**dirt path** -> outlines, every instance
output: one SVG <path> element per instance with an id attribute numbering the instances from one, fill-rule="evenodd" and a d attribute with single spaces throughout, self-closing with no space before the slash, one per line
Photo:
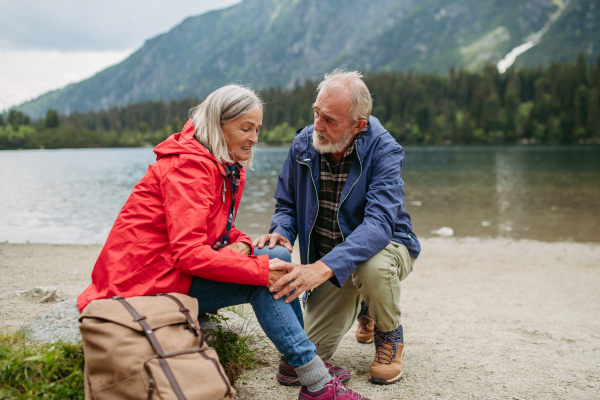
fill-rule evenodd
<path id="1" fill-rule="evenodd" d="M 388 386 L 376 386 L 369 383 L 366 374 L 374 353 L 374 346 L 357 344 L 351 331 L 345 337 L 332 362 L 347 368 L 354 374 L 349 386 L 374 399 L 600 399 L 600 245 L 525 241 L 462 239 L 428 239 L 423 241 L 423 254 L 415 265 L 415 272 L 403 283 L 402 304 L 406 346 L 404 377 L 399 384 Z M 64 298 L 74 297 L 87 285 L 91 269 L 100 248 L 96 246 L 0 245 L 0 329 L 20 326 L 50 308 L 53 304 L 39 305 L 14 297 L 14 291 L 40 285 L 56 285 Z M 273 351 L 262 366 L 245 374 L 237 383 L 238 399 L 296 399 L 298 389 L 279 386 L 274 378 L 279 356 Z"/>

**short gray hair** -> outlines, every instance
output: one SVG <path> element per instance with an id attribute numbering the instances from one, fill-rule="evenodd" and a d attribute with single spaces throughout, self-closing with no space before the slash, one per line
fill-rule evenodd
<path id="1" fill-rule="evenodd" d="M 343 88 L 351 90 L 351 104 L 349 112 L 349 116 L 353 122 L 362 119 L 368 120 L 371 113 L 372 105 L 372 99 L 371 94 L 363 80 L 363 74 L 357 71 L 347 71 L 343 69 L 337 69 L 325 75 L 323 81 L 317 86 L 317 93 L 323 91 L 327 93 Z"/>
<path id="2" fill-rule="evenodd" d="M 204 101 L 190 110 L 190 116 L 194 126 L 196 139 L 206 147 L 215 157 L 221 163 L 226 162 L 233 163 L 228 150 L 222 127 L 223 123 L 236 119 L 253 110 L 258 107 L 262 110 L 263 105 L 262 101 L 257 93 L 247 87 L 239 85 L 232 84 L 220 88 L 208 95 Z M 254 146 L 251 150 L 249 159 L 242 163 L 250 167 L 254 152 Z"/>

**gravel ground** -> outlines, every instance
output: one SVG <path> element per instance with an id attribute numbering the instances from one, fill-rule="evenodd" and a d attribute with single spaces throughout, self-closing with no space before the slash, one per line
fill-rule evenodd
<path id="1" fill-rule="evenodd" d="M 369 365 L 374 355 L 374 346 L 358 344 L 354 339 L 354 330 L 348 332 L 331 362 L 351 370 L 354 375 L 348 386 L 373 399 L 600 399 L 600 244 L 552 243 L 495 239 L 423 239 L 423 253 L 415 265 L 415 270 L 403 283 L 402 303 L 406 348 L 403 379 L 395 385 L 385 386 L 372 385 L 367 381 Z M 13 295 L 16 290 L 27 290 L 37 286 L 57 285 L 59 297 L 65 299 L 74 297 L 85 289 L 100 246 L 73 246 L 0 244 L 0 329 L 16 329 L 52 307 L 53 303 L 41 304 Z M 260 366 L 241 377 L 237 383 L 238 399 L 296 399 L 298 388 L 280 387 L 274 379 L 279 357 L 268 343 L 259 342 L 262 348 Z"/>

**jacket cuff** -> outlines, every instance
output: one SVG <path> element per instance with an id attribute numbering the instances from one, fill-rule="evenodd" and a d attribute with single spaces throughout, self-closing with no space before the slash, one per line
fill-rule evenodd
<path id="1" fill-rule="evenodd" d="M 249 245 L 251 249 L 251 251 L 250 255 L 253 255 L 254 253 L 254 246 L 253 246 L 251 238 L 245 235 L 241 236 L 235 241 L 245 243 Z"/>
<path id="2" fill-rule="evenodd" d="M 270 273 L 269 264 L 269 258 L 268 254 L 264 254 L 262 255 L 256 256 L 258 259 L 258 264 L 262 271 L 262 282 L 261 286 L 263 286 L 268 287 L 269 279 L 269 271 Z"/>
<path id="3" fill-rule="evenodd" d="M 328 280 L 336 286 L 340 288 L 343 285 L 350 275 L 345 265 L 340 265 L 339 260 L 335 257 L 330 257 L 331 252 L 324 257 L 319 260 L 324 263 L 334 272 L 334 276 Z"/>

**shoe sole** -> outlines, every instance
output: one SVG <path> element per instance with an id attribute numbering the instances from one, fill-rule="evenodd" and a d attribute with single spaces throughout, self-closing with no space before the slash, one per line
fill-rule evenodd
<path id="1" fill-rule="evenodd" d="M 358 342 L 364 344 L 368 344 L 373 343 L 374 339 L 375 338 L 372 338 L 368 341 L 362 341 L 357 339 Z"/>
<path id="2" fill-rule="evenodd" d="M 280 385 L 285 386 L 291 387 L 296 386 L 302 386 L 297 378 L 295 379 L 281 375 L 277 372 L 276 379 Z"/>
<path id="3" fill-rule="evenodd" d="M 381 377 L 371 376 L 369 378 L 370 381 L 374 383 L 387 385 L 396 383 L 401 380 L 402 375 L 402 371 L 399 375 L 389 380 L 386 379 Z"/>
<path id="4" fill-rule="evenodd" d="M 300 386 L 302 386 L 301 385 L 298 379 L 288 381 L 289 377 L 287 377 L 283 376 L 283 379 L 281 378 L 279 372 L 276 376 L 276 379 L 280 385 L 289 387 Z M 346 379 L 339 381 L 346 385 L 349 382 L 351 378 L 346 378 Z"/>

